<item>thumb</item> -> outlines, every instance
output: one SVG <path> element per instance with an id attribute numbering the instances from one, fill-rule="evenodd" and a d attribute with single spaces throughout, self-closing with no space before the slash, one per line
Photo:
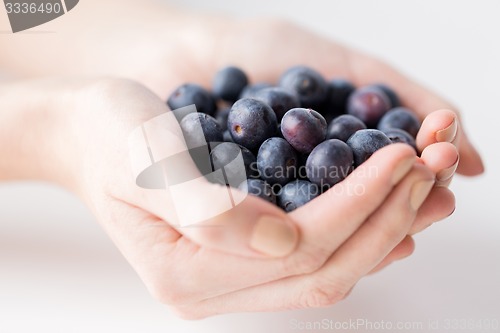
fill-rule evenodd
<path id="1" fill-rule="evenodd" d="M 184 108 L 163 114 L 148 121 L 131 133 L 129 137 L 129 147 L 133 173 L 136 183 L 132 190 L 134 204 L 164 220 L 184 236 L 199 245 L 241 255 L 282 257 L 293 251 L 298 241 L 298 231 L 294 224 L 286 214 L 273 205 L 258 198 L 249 195 L 245 189 L 236 190 L 235 187 L 246 180 L 246 171 L 241 153 L 232 161 L 221 169 L 213 170 L 210 162 L 209 149 L 205 141 L 201 126 L 190 134 L 189 147 L 187 146 L 177 120 L 180 113 L 190 113 L 195 108 L 190 106 L 191 110 Z M 231 172 L 224 171 L 231 167 Z M 193 161 L 194 157 L 198 168 Z"/>

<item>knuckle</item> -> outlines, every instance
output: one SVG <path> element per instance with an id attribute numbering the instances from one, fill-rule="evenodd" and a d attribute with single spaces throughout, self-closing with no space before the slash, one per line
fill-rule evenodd
<path id="1" fill-rule="evenodd" d="M 136 106 L 146 105 L 152 101 L 157 101 L 157 104 L 163 104 L 161 100 L 151 91 L 143 85 L 133 80 L 121 78 L 99 78 L 90 82 L 83 87 L 80 92 L 80 96 L 83 102 L 90 102 L 95 103 L 98 101 L 104 106 L 109 108 L 115 106 L 119 109 L 123 107 L 123 100 L 130 99 L 132 97 L 140 103 Z"/>
<path id="2" fill-rule="evenodd" d="M 322 282 L 316 280 L 309 288 L 306 288 L 306 291 L 302 298 L 301 302 L 302 307 L 311 308 L 316 308 L 327 307 L 337 303 L 341 301 L 347 297 L 348 293 L 351 288 L 347 288 L 337 283 L 329 281 L 320 281 Z"/>
<path id="3" fill-rule="evenodd" d="M 285 268 L 285 272 L 290 275 L 301 274 L 306 274 L 314 272 L 321 268 L 331 254 L 325 250 L 321 248 L 312 248 L 308 249 L 298 250 L 296 254 L 287 257 L 284 263 Z"/>

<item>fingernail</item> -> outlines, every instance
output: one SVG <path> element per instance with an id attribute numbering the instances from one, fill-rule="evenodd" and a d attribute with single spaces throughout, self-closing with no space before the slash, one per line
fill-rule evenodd
<path id="1" fill-rule="evenodd" d="M 416 160 L 416 156 L 411 156 L 411 157 L 403 159 L 396 167 L 393 172 L 392 179 L 392 184 L 395 185 L 400 182 L 403 177 L 410 171 L 414 164 Z"/>
<path id="2" fill-rule="evenodd" d="M 453 176 L 458 166 L 459 160 L 458 156 L 457 159 L 455 163 L 451 166 L 447 168 L 440 170 L 436 175 L 436 180 L 441 182 L 447 180 Z"/>
<path id="3" fill-rule="evenodd" d="M 288 223 L 282 219 L 270 216 L 262 216 L 257 222 L 253 230 L 250 242 L 250 247 L 259 252 L 275 257 L 279 257 L 287 255 L 295 248 L 298 238 L 296 230 Z"/>
<path id="4" fill-rule="evenodd" d="M 424 180 L 422 181 L 417 182 L 412 186 L 410 194 L 410 203 L 411 207 L 415 210 L 418 210 L 421 206 L 427 197 L 434 184 L 434 180 Z"/>
<path id="5" fill-rule="evenodd" d="M 458 128 L 457 124 L 457 120 L 455 117 L 452 122 L 447 128 L 440 130 L 436 132 L 435 137 L 437 142 L 451 142 L 455 139 L 457 132 Z"/>

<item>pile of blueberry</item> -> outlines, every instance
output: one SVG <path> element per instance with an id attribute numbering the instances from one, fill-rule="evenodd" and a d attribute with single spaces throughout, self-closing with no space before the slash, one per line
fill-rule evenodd
<path id="1" fill-rule="evenodd" d="M 210 150 L 210 167 L 213 171 L 225 166 L 225 173 L 242 173 L 227 167 L 240 153 L 243 158 L 246 173 L 244 182 L 239 185 L 250 193 L 276 204 L 286 211 L 291 211 L 306 203 L 341 181 L 379 149 L 394 142 L 407 143 L 416 149 L 415 138 L 420 126 L 420 121 L 411 111 L 401 105 L 397 94 L 386 85 L 376 84 L 356 88 L 348 81 L 341 79 L 326 80 L 317 72 L 309 67 L 301 66 L 292 67 L 283 74 L 276 86 L 265 83 L 250 84 L 246 75 L 240 68 L 230 66 L 222 69 L 215 76 L 211 92 L 196 84 L 188 83 L 177 88 L 169 97 L 167 103 L 172 110 L 195 104 L 198 112 L 189 114 L 179 121 L 188 144 L 194 128 L 201 125 Z"/>

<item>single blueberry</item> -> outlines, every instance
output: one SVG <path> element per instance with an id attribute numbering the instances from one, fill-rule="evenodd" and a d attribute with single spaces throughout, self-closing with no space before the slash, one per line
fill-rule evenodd
<path id="1" fill-rule="evenodd" d="M 205 113 L 195 112 L 187 115 L 181 120 L 180 125 L 188 148 L 198 147 L 204 145 L 203 139 L 207 142 L 219 142 L 223 141 L 223 132 L 217 120 Z M 201 127 L 202 133 L 199 132 Z"/>
<path id="2" fill-rule="evenodd" d="M 310 181 L 323 189 L 333 186 L 347 177 L 353 171 L 353 153 L 350 147 L 343 141 L 336 139 L 331 139 L 323 142 L 313 149 L 308 158 L 306 164 L 307 175 Z"/>
<path id="3" fill-rule="evenodd" d="M 338 139 L 342 141 L 346 142 L 352 134 L 359 130 L 367 128 L 365 124 L 358 118 L 351 115 L 342 115 L 333 119 L 330 123 L 327 130 L 327 139 Z"/>
<path id="4" fill-rule="evenodd" d="M 213 85 L 213 91 L 214 95 L 223 100 L 230 102 L 236 101 L 239 97 L 242 91 L 248 84 L 248 79 L 246 75 L 239 67 L 229 66 L 224 68 L 217 72 L 214 78 Z"/>
<path id="5" fill-rule="evenodd" d="M 375 127 L 384 114 L 392 107 L 389 99 L 385 93 L 379 88 L 372 86 L 367 86 L 355 90 L 348 98 L 347 107 L 347 112 L 363 121 L 368 127 Z"/>
<path id="6" fill-rule="evenodd" d="M 300 103 L 296 95 L 282 88 L 278 87 L 267 88 L 261 89 L 255 93 L 255 97 L 254 98 L 262 101 L 267 104 L 273 109 L 276 114 L 278 121 L 281 121 L 282 117 L 287 111 L 291 109 L 300 107 Z"/>
<path id="7" fill-rule="evenodd" d="M 386 135 L 391 141 L 393 143 L 404 143 L 408 144 L 413 147 L 416 152 L 417 152 L 416 141 L 414 137 L 407 132 L 401 129 L 395 128 L 390 128 L 384 131 L 383 131 Z"/>
<path id="8" fill-rule="evenodd" d="M 347 144 L 351 147 L 354 157 L 354 163 L 355 167 L 359 166 L 367 160 L 374 153 L 378 150 L 392 143 L 390 139 L 382 132 L 378 130 L 372 129 L 364 129 L 356 132 L 348 139 Z"/>
<path id="9" fill-rule="evenodd" d="M 246 98 L 239 100 L 233 104 L 229 113 L 228 120 L 228 127 L 234 142 L 246 147 L 253 151 L 259 148 L 262 142 L 276 134 L 277 126 L 277 120 L 274 111 L 266 104 L 261 101 L 254 99 Z"/>
<path id="10" fill-rule="evenodd" d="M 332 118 L 346 113 L 347 100 L 351 93 L 355 90 L 355 86 L 349 81 L 342 79 L 334 79 L 328 82 L 328 90 L 326 102 L 324 108 L 324 115 Z"/>
<path id="11" fill-rule="evenodd" d="M 317 185 L 305 180 L 296 180 L 291 182 L 290 182 L 283 187 L 277 199 L 278 205 L 287 212 L 290 212 L 304 205 L 315 198 L 320 194 L 320 190 Z"/>
<path id="12" fill-rule="evenodd" d="M 276 197 L 270 185 L 264 181 L 260 179 L 247 179 L 246 181 L 240 184 L 239 189 L 243 191 L 247 191 L 251 195 L 253 195 L 263 199 L 271 203 L 276 204 Z"/>
<path id="13" fill-rule="evenodd" d="M 227 119 L 229 114 L 230 108 L 221 108 L 223 109 L 218 109 L 215 114 L 215 117 L 221 127 L 223 131 L 226 131 L 227 129 Z"/>
<path id="14" fill-rule="evenodd" d="M 402 129 L 408 133 L 415 139 L 420 128 L 420 122 L 416 115 L 410 110 L 404 107 L 398 107 L 390 110 L 383 116 L 379 122 L 378 129 L 384 132 L 392 128 Z"/>
<path id="15" fill-rule="evenodd" d="M 229 182 L 236 179 L 256 177 L 258 174 L 257 169 L 255 165 L 256 161 L 256 157 L 246 148 L 237 144 L 228 142 L 224 142 L 217 145 L 216 147 L 212 149 L 210 155 L 213 167 L 213 170 L 223 170 L 225 174 L 226 178 Z M 244 167 L 242 170 L 240 163 L 235 163 L 239 157 L 241 155 Z M 240 183 L 234 184 L 228 184 L 237 187 Z"/>
<path id="16" fill-rule="evenodd" d="M 172 93 L 168 98 L 167 104 L 171 110 L 175 110 L 186 106 L 194 104 L 198 112 L 205 113 L 209 115 L 214 115 L 216 109 L 216 105 L 214 97 L 206 90 L 202 87 L 196 84 L 187 83 L 182 85 L 176 89 Z"/>
<path id="17" fill-rule="evenodd" d="M 327 97 L 328 85 L 324 78 L 316 71 L 308 67 L 302 66 L 296 66 L 287 70 L 281 77 L 279 81 L 279 86 L 293 93 L 297 96 L 302 107 L 316 109 L 322 107 Z"/>
<path id="18" fill-rule="evenodd" d="M 261 90 L 262 89 L 273 87 L 271 84 L 263 82 L 258 82 L 260 83 L 251 84 L 246 86 L 241 93 L 239 97 L 240 99 L 245 98 L 255 98 L 257 92 Z"/>
<path id="19" fill-rule="evenodd" d="M 223 141 L 226 142 L 234 142 L 230 132 L 229 130 L 225 130 L 223 133 Z"/>
<path id="20" fill-rule="evenodd" d="M 257 156 L 257 169 L 258 167 L 260 177 L 271 185 L 277 184 L 284 185 L 297 177 L 298 158 L 297 154 L 291 145 L 284 139 L 277 137 L 273 137 L 264 141 L 259 149 Z"/>
<path id="21" fill-rule="evenodd" d="M 393 108 L 401 106 L 401 103 L 399 98 L 397 94 L 393 89 L 386 85 L 381 83 L 380 83 L 372 85 L 380 89 L 386 94 L 389 99 L 391 103 L 391 107 Z"/>
<path id="22" fill-rule="evenodd" d="M 296 150 L 301 153 L 310 153 L 316 145 L 325 140 L 327 127 L 326 121 L 322 115 L 312 109 L 298 108 L 287 111 L 283 117 L 281 124 L 281 129 L 283 136 L 292 146 Z"/>

